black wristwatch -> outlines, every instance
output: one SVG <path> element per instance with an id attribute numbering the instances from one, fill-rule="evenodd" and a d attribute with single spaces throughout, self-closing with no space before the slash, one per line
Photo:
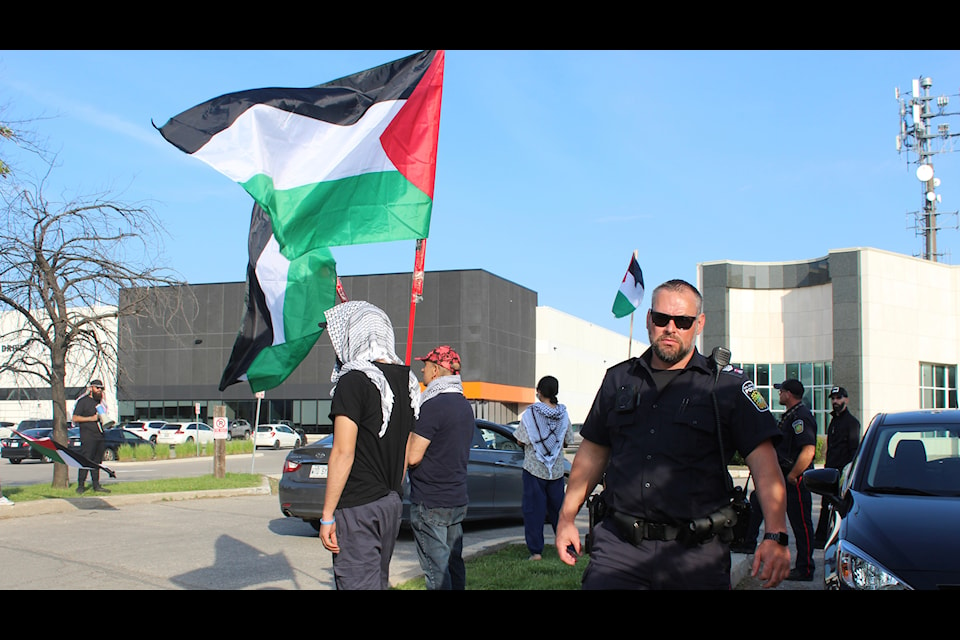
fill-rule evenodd
<path id="1" fill-rule="evenodd" d="M 773 540 L 782 546 L 788 546 L 788 534 L 784 532 L 779 532 L 777 533 L 766 533 L 762 536 L 764 540 Z"/>

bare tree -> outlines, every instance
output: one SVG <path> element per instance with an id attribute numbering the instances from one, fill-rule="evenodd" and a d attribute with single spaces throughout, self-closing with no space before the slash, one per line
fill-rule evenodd
<path id="1" fill-rule="evenodd" d="M 66 384 L 68 369 L 72 377 L 82 376 L 84 383 L 93 376 L 115 380 L 119 364 L 117 319 L 124 316 L 174 317 L 178 309 L 158 309 L 150 287 L 185 284 L 170 270 L 160 267 L 164 229 L 150 207 L 116 202 L 107 192 L 52 202 L 43 192 L 55 163 L 47 162 L 44 177 L 36 182 L 22 181 L 16 171 L 7 175 L 0 188 L 0 311 L 13 310 L 20 322 L 0 328 L 0 338 L 8 347 L 8 359 L 0 364 L 0 372 L 8 372 L 26 383 L 49 385 L 52 397 L 55 442 L 67 444 Z M 61 464 L 55 464 L 52 487 L 65 488 L 69 483 L 68 468 Z M 135 294 L 119 297 L 120 288 L 133 288 Z M 168 299 L 168 304 L 180 304 L 179 300 Z"/>

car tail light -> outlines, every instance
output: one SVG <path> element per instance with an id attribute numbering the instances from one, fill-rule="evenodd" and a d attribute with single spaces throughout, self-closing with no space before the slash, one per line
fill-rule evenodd
<path id="1" fill-rule="evenodd" d="M 283 473 L 289 473 L 297 471 L 301 466 L 299 462 L 287 459 L 285 462 L 283 468 Z"/>

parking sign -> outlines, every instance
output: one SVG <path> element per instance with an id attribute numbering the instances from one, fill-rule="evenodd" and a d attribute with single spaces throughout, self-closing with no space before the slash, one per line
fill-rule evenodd
<path id="1" fill-rule="evenodd" d="M 228 419 L 224 416 L 215 416 L 213 419 L 214 440 L 222 439 L 226 441 L 228 432 Z"/>

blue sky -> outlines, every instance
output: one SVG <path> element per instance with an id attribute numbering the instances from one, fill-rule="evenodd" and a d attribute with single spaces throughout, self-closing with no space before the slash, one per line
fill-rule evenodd
<path id="1" fill-rule="evenodd" d="M 728 259 L 753 262 L 806 260 L 825 256 L 832 248 L 869 247 L 918 256 L 924 247 L 910 212 L 922 209 L 921 184 L 915 176 L 915 157 L 896 152 L 899 117 L 894 88 L 909 92 L 913 78 L 932 77 L 932 94 L 950 96 L 948 111 L 960 112 L 960 51 L 551 51 L 447 50 L 434 205 L 425 263 L 426 270 L 483 269 L 538 292 L 539 302 L 627 336 L 631 318 L 614 319 L 610 308 L 632 252 L 637 249 L 648 290 L 674 276 L 696 283 L 697 263 Z M 252 199 L 238 184 L 167 143 L 153 127 L 203 101 L 233 91 L 273 86 L 312 86 L 400 58 L 412 50 L 228 51 L 0 51 L 0 121 L 27 120 L 59 159 L 46 193 L 90 194 L 106 190 L 123 203 L 146 201 L 166 225 L 165 264 L 191 283 L 243 281 L 247 262 L 246 243 Z M 414 241 L 333 248 L 340 275 L 409 272 L 414 267 Z M 960 209 L 960 160 L 954 152 L 934 157 L 943 213 Z M 960 255 L 956 216 L 943 216 L 937 244 L 945 262 L 956 265 Z M 646 340 L 639 313 L 633 336 Z M 960 121 L 940 118 L 960 134 Z M 0 142 L 0 156 L 9 157 L 9 145 Z"/>

